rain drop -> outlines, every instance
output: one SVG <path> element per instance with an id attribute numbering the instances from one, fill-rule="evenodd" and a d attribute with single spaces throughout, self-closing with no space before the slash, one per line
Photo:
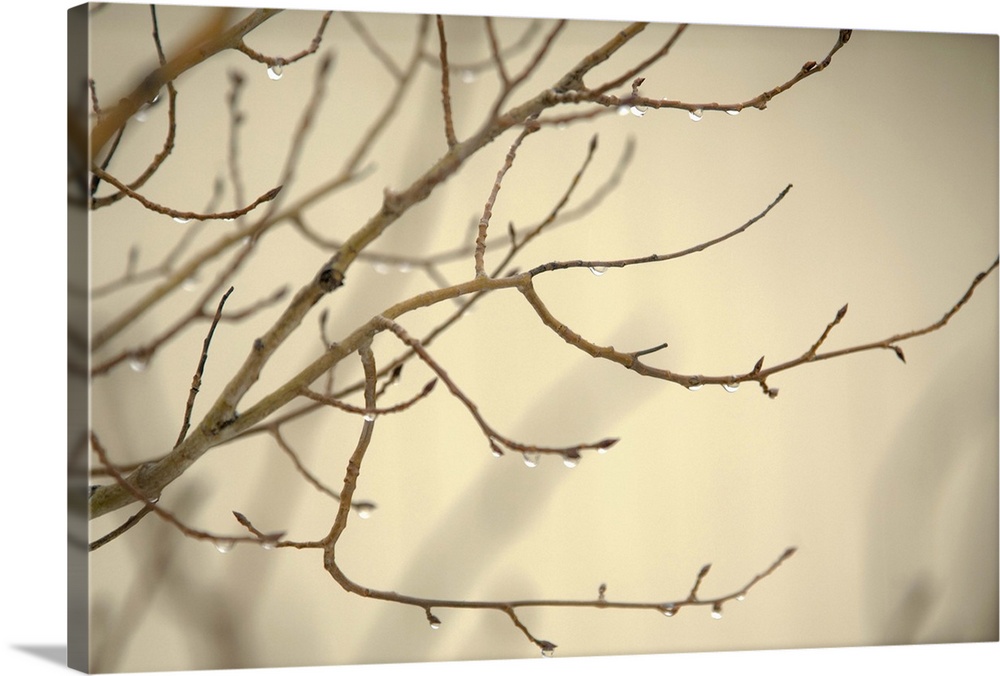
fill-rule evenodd
<path id="1" fill-rule="evenodd" d="M 368 503 L 356 503 L 355 508 L 358 515 L 360 519 L 369 519 L 372 515 L 375 508 L 374 504 Z"/>
<path id="2" fill-rule="evenodd" d="M 276 547 L 276 542 L 273 540 L 261 540 L 261 548 L 267 551 L 273 551 Z"/>
<path id="3" fill-rule="evenodd" d="M 492 456 L 496 458 L 500 458 L 504 455 L 501 449 L 497 447 L 495 447 L 491 450 Z"/>
<path id="4" fill-rule="evenodd" d="M 720 603 L 716 603 L 713 607 L 711 613 L 711 617 L 717 620 L 722 619 L 722 606 Z"/>
<path id="5" fill-rule="evenodd" d="M 476 76 L 475 72 L 471 69 L 465 69 L 461 71 L 460 76 L 461 81 L 466 84 L 471 84 L 476 80 Z"/>
<path id="6" fill-rule="evenodd" d="M 427 615 L 427 620 L 428 618 L 430 628 L 435 630 L 440 629 L 442 624 L 439 618 L 432 614 L 428 612 Z"/>
<path id="7" fill-rule="evenodd" d="M 191 275 L 184 280 L 181 285 L 182 289 L 189 292 L 194 290 L 198 287 L 199 281 L 195 275 Z"/>
<path id="8" fill-rule="evenodd" d="M 267 73 L 268 77 L 272 80 L 277 80 L 281 79 L 283 70 L 281 61 L 280 60 L 273 65 L 267 68 Z"/>
<path id="9" fill-rule="evenodd" d="M 401 273 L 407 273 L 411 271 L 412 267 L 410 263 L 406 262 L 402 262 L 397 266 L 397 270 Z"/>
<path id="10" fill-rule="evenodd" d="M 697 391 L 702 389 L 703 385 L 701 382 L 696 380 L 691 383 L 688 387 L 689 391 Z"/>
<path id="11" fill-rule="evenodd" d="M 129 367 L 135 372 L 144 372 L 148 366 L 149 360 L 149 356 L 142 353 L 133 353 L 128 359 Z"/>
<path id="12" fill-rule="evenodd" d="M 626 116 L 630 114 L 630 108 L 625 105 L 620 105 L 617 110 L 619 116 Z"/>
<path id="13" fill-rule="evenodd" d="M 554 656 L 554 649 L 550 648 L 544 648 L 541 650 L 541 654 L 543 657 L 550 658 Z"/>
<path id="14" fill-rule="evenodd" d="M 740 383 L 736 382 L 730 382 L 728 383 L 723 383 L 722 386 L 726 391 L 731 393 L 736 392 L 739 388 Z"/>
<path id="15" fill-rule="evenodd" d="M 725 111 L 728 115 L 735 116 L 739 115 L 741 110 L 737 109 L 730 109 Z"/>
<path id="16" fill-rule="evenodd" d="M 744 601 L 746 597 L 746 593 L 742 593 L 737 596 L 736 595 L 736 600 L 740 602 Z"/>
<path id="17" fill-rule="evenodd" d="M 607 272 L 608 268 L 607 266 L 591 266 L 589 269 L 591 273 L 595 276 L 601 276 Z"/>
<path id="18" fill-rule="evenodd" d="M 668 604 L 663 606 L 661 611 L 665 617 L 671 617 L 675 615 L 677 610 L 674 604 Z"/>
<path id="19" fill-rule="evenodd" d="M 377 261 L 372 266 L 375 272 L 379 274 L 387 274 L 390 269 L 388 265 L 383 262 Z"/>
<path id="20" fill-rule="evenodd" d="M 173 219 L 176 223 L 183 224 L 189 223 L 191 219 L 178 216 L 173 217 Z"/>
<path id="21" fill-rule="evenodd" d="M 527 467 L 532 468 L 537 467 L 540 459 L 540 454 L 536 452 L 523 452 L 522 454 L 524 463 Z"/>
<path id="22" fill-rule="evenodd" d="M 574 468 L 578 466 L 580 459 L 579 454 L 567 454 L 563 456 L 563 464 L 568 468 Z"/>
<path id="23" fill-rule="evenodd" d="M 630 113 L 637 117 L 642 117 L 646 111 L 646 107 L 635 106 L 630 107 Z"/>
<path id="24" fill-rule="evenodd" d="M 374 411 L 366 411 L 363 416 L 364 421 L 369 422 L 374 422 L 377 416 Z"/>
<path id="25" fill-rule="evenodd" d="M 702 109 L 695 109 L 690 111 L 689 112 L 689 116 L 691 120 L 696 122 L 701 120 L 703 116 L 703 113 Z"/>
<path id="26" fill-rule="evenodd" d="M 224 554 L 230 552 L 234 547 L 236 543 L 232 540 L 226 539 L 224 540 L 214 540 L 214 546 L 218 552 Z"/>

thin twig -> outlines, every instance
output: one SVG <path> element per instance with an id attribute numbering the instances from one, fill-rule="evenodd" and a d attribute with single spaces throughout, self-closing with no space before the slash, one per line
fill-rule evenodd
<path id="1" fill-rule="evenodd" d="M 235 288 L 231 286 L 221 298 L 207 334 L 204 340 L 201 356 L 195 373 L 193 377 L 185 409 L 184 417 L 180 432 L 174 446 L 178 446 L 184 439 L 190 426 L 190 420 L 195 400 L 200 389 L 201 382 L 208 356 L 209 349 L 214 332 L 220 320 L 225 303 Z"/>
<path id="2" fill-rule="evenodd" d="M 441 88 L 446 140 L 449 148 L 453 148 L 458 142 L 455 134 L 451 103 L 450 82 L 450 75 L 448 66 L 447 45 L 443 19 L 441 15 L 436 15 L 436 21 L 440 47 L 439 57 L 441 65 Z"/>

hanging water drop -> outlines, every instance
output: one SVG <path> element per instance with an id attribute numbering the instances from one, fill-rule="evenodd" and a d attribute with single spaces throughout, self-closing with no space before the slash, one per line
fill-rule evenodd
<path id="1" fill-rule="evenodd" d="M 549 658 L 554 657 L 554 649 L 550 648 L 543 648 L 541 651 L 541 655 L 544 657 Z"/>
<path id="2" fill-rule="evenodd" d="M 176 223 L 183 224 L 189 223 L 191 219 L 189 218 L 185 218 L 180 216 L 176 216 L 172 218 Z"/>
<path id="3" fill-rule="evenodd" d="M 617 110 L 619 116 L 626 116 L 630 114 L 630 110 L 629 106 L 623 105 L 620 105 Z"/>
<path id="4" fill-rule="evenodd" d="M 677 610 L 675 604 L 668 604 L 663 606 L 661 610 L 662 614 L 667 617 L 671 617 L 675 615 Z"/>
<path id="5" fill-rule="evenodd" d="M 460 79 L 463 83 L 467 84 L 471 84 L 476 80 L 476 76 L 475 72 L 471 69 L 463 69 L 460 74 Z"/>
<path id="6" fill-rule="evenodd" d="M 360 519 L 369 519 L 372 515 L 375 508 L 375 504 L 364 502 L 355 503 L 354 507 Z"/>
<path id="7" fill-rule="evenodd" d="M 744 593 L 740 593 L 740 594 L 736 596 L 736 600 L 740 602 L 744 601 L 746 598 L 746 594 Z"/>
<path id="8" fill-rule="evenodd" d="M 427 616 L 430 628 L 435 630 L 440 629 L 442 624 L 440 619 L 435 616 L 428 611 Z"/>
<path id="9" fill-rule="evenodd" d="M 275 549 L 277 545 L 276 546 L 276 541 L 272 540 L 261 540 L 260 544 L 261 548 L 267 551 L 271 551 Z"/>
<path id="10" fill-rule="evenodd" d="M 540 454 L 536 452 L 523 452 L 522 454 L 524 463 L 527 467 L 532 468 L 537 467 L 540 459 Z"/>
<path id="11" fill-rule="evenodd" d="M 580 459 L 579 453 L 568 453 L 563 456 L 563 464 L 568 468 L 574 468 L 578 466 Z"/>
<path id="12" fill-rule="evenodd" d="M 730 109 L 725 111 L 728 115 L 732 116 L 736 116 L 740 114 L 740 110 L 738 109 Z"/>
<path id="13" fill-rule="evenodd" d="M 607 266 L 591 266 L 589 269 L 591 273 L 595 276 L 601 276 L 607 272 L 608 268 Z"/>
<path id="14" fill-rule="evenodd" d="M 141 352 L 131 354 L 128 360 L 129 366 L 134 372 L 144 372 L 148 366 L 149 360 L 149 355 Z"/>
<path id="15" fill-rule="evenodd" d="M 408 262 L 403 261 L 397 266 L 397 270 L 401 273 L 409 273 L 412 269 L 412 265 Z"/>
<path id="16" fill-rule="evenodd" d="M 631 106 L 629 110 L 631 114 L 637 117 L 642 117 L 646 111 L 646 107 L 635 106 Z"/>
<path id="17" fill-rule="evenodd" d="M 372 266 L 375 272 L 379 274 L 386 274 L 390 271 L 390 267 L 385 263 L 380 261 L 376 261 Z"/>
<path id="18" fill-rule="evenodd" d="M 713 605 L 711 613 L 711 617 L 717 620 L 722 619 L 722 607 L 721 603 L 717 603 Z"/>
<path id="19" fill-rule="evenodd" d="M 193 291 L 198 287 L 199 281 L 197 277 L 193 274 L 188 277 L 182 282 L 181 286 L 183 290 L 188 292 Z"/>
<path id="20" fill-rule="evenodd" d="M 377 416 L 377 414 L 373 411 L 366 411 L 363 416 L 363 420 L 366 422 L 374 422 Z"/>
<path id="21" fill-rule="evenodd" d="M 691 120 L 696 122 L 701 120 L 703 116 L 703 113 L 702 109 L 695 109 L 690 111 L 689 112 L 689 116 Z"/>
<path id="22" fill-rule="evenodd" d="M 549 641 L 541 640 L 536 642 L 541 649 L 541 654 L 543 657 L 550 658 L 554 656 L 554 651 L 557 646 Z"/>
<path id="23" fill-rule="evenodd" d="M 703 388 L 703 384 L 697 379 L 693 379 L 688 386 L 689 391 L 697 391 Z"/>
<path id="24" fill-rule="evenodd" d="M 739 388 L 740 383 L 736 382 L 729 382 L 727 383 L 723 383 L 722 386 L 726 391 L 731 393 L 736 392 Z"/>
<path id="25" fill-rule="evenodd" d="M 225 539 L 223 540 L 215 540 L 214 545 L 217 551 L 224 554 L 230 552 L 234 548 L 235 544 L 234 540 Z"/>
<path id="26" fill-rule="evenodd" d="M 279 59 L 274 65 L 268 67 L 267 72 L 268 77 L 272 80 L 277 80 L 281 79 L 283 72 L 282 63 Z"/>

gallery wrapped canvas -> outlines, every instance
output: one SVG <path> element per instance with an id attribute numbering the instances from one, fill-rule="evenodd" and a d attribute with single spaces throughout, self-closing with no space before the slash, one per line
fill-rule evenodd
<path id="1" fill-rule="evenodd" d="M 997 36 L 862 29 L 440 14 L 431 5 L 406 13 L 94 3 L 69 10 L 69 380 L 70 666 L 93 673 L 452 662 L 997 641 L 998 544 Z"/>

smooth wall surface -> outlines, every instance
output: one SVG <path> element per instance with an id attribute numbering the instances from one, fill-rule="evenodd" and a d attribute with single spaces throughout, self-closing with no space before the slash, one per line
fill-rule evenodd
<path id="1" fill-rule="evenodd" d="M 515 291 L 492 294 L 430 349 L 492 425 L 519 442 L 562 445 L 614 436 L 622 440 L 604 456 L 588 452 L 572 470 L 550 456 L 529 470 L 513 452 L 497 460 L 467 411 L 441 387 L 412 410 L 378 419 L 357 495 L 379 504 L 370 520 L 352 519 L 338 550 L 342 567 L 359 584 L 408 594 L 462 599 L 595 598 L 602 582 L 609 600 L 682 600 L 703 564 L 714 564 L 701 589 L 710 596 L 738 589 L 793 545 L 798 554 L 715 621 L 706 608 L 686 608 L 670 619 L 651 611 L 537 610 L 522 614 L 533 634 L 556 643 L 558 656 L 997 640 L 997 285 L 995 272 L 942 331 L 903 343 L 906 364 L 884 349 L 804 366 L 771 377 L 775 400 L 748 383 L 732 394 L 716 386 L 693 392 L 592 359 L 547 330 Z M 577 219 L 553 229 L 518 256 L 522 269 L 553 260 L 624 258 L 680 250 L 726 233 L 760 212 L 790 182 L 792 192 L 769 216 L 729 242 L 677 261 L 606 271 L 568 270 L 538 278 L 537 288 L 555 317 L 596 343 L 632 352 L 668 341 L 647 363 L 678 372 L 723 375 L 790 359 L 806 351 L 846 302 L 850 309 L 824 345 L 833 350 L 881 339 L 938 321 L 997 256 L 997 37 L 857 30 L 829 68 L 777 97 L 762 111 L 708 112 L 696 123 L 678 109 L 601 117 L 539 132 L 525 140 L 494 204 L 486 266 L 500 261 L 508 221 L 522 233 L 549 214 L 582 163 L 595 132 L 599 148 L 569 207 L 585 204 L 608 181 L 631 140 L 635 153 L 617 188 Z M 224 555 L 152 518 L 91 556 L 93 668 L 124 671 L 533 657 L 539 652 L 499 612 L 441 609 L 442 629 L 431 631 L 421 611 L 349 596 L 324 572 L 319 552 L 239 546 Z M 284 67 L 280 81 L 239 53 L 225 53 L 179 79 L 176 149 L 142 194 L 178 209 L 204 210 L 217 177 L 226 185 L 221 208 L 233 208 L 227 95 L 233 70 L 244 76 L 237 153 L 247 198 L 273 188 L 314 81 L 315 57 Z M 507 132 L 395 225 L 370 250 L 391 257 L 393 265 L 358 261 L 344 288 L 321 302 L 248 396 L 248 404 L 275 388 L 321 353 L 318 314 L 325 309 L 332 341 L 391 304 L 437 285 L 419 264 L 435 253 L 466 247 L 515 133 Z M 231 511 L 296 540 L 317 539 L 328 531 L 336 504 L 304 480 L 272 438 L 263 435 L 213 449 L 163 494 L 160 504 L 202 531 L 242 534 Z M 807 61 L 821 61 L 837 39 L 837 30 L 695 26 L 689 28 L 664 60 L 643 72 L 642 94 L 686 101 L 741 102 L 786 81 Z M 208 325 L 203 321 L 179 333 L 139 372 L 124 364 L 93 380 L 92 426 L 118 463 L 142 462 L 170 450 Z M 439 73 L 430 60 L 396 106 L 399 115 L 370 153 L 371 175 L 305 210 L 302 220 L 325 239 L 343 239 L 379 208 L 384 188 L 403 189 L 445 152 Z M 283 203 L 291 204 L 333 176 L 386 104 L 394 80 L 342 16 L 334 14 L 321 45 L 336 56 L 327 91 Z M 93 213 L 93 288 L 120 280 L 133 249 L 141 270 L 160 263 L 189 227 L 127 201 Z M 92 15 L 92 74 L 100 101 L 112 102 L 156 62 L 148 7 L 109 5 Z M 246 309 L 284 285 L 299 289 L 330 256 L 287 223 L 267 235 L 237 278 L 228 310 Z M 358 417 L 332 411 L 291 423 L 281 431 L 316 477 L 337 489 L 358 431 Z M 281 304 L 217 329 L 195 413 L 196 421 L 280 310 Z M 564 29 L 539 71 L 511 97 L 516 104 L 546 87 L 626 24 L 574 21 Z M 451 83 L 456 133 L 462 139 L 477 129 L 497 89 L 494 71 L 456 67 Z M 194 302 L 214 265 L 94 356 L 95 363 L 156 337 Z M 163 144 L 167 110 L 159 104 L 130 126 L 109 170 L 120 178 L 136 175 Z M 248 45 L 270 56 L 297 53 L 313 39 L 321 13 L 285 11 L 249 35 Z M 356 15 L 398 65 L 412 52 L 417 16 Z M 490 57 L 482 19 L 445 17 L 451 63 L 474 64 Z M 675 25 L 654 25 L 586 80 L 594 84 L 632 66 L 667 40 Z M 206 16 L 204 9 L 159 7 L 159 29 L 168 55 Z M 141 284 L 95 299 L 95 330 L 155 285 Z M 411 335 L 422 336 L 453 308 L 449 304 L 400 319 Z M 433 376 L 415 362 L 387 397 L 408 398 Z M 470 253 L 433 270 L 452 284 L 473 276 Z M 208 245 L 239 224 L 208 222 L 183 256 Z M 496 23 L 503 44 L 515 43 L 529 23 L 506 18 Z M 383 363 L 401 350 L 387 335 L 373 345 Z M 92 521 L 92 538 L 122 523 L 117 514 Z M 346 385 L 360 372 L 352 361 L 335 378 Z M 433 24 L 423 43 L 432 58 L 438 51 Z M 510 60 L 514 73 L 534 47 Z M 552 27 L 543 21 L 531 45 Z"/>

